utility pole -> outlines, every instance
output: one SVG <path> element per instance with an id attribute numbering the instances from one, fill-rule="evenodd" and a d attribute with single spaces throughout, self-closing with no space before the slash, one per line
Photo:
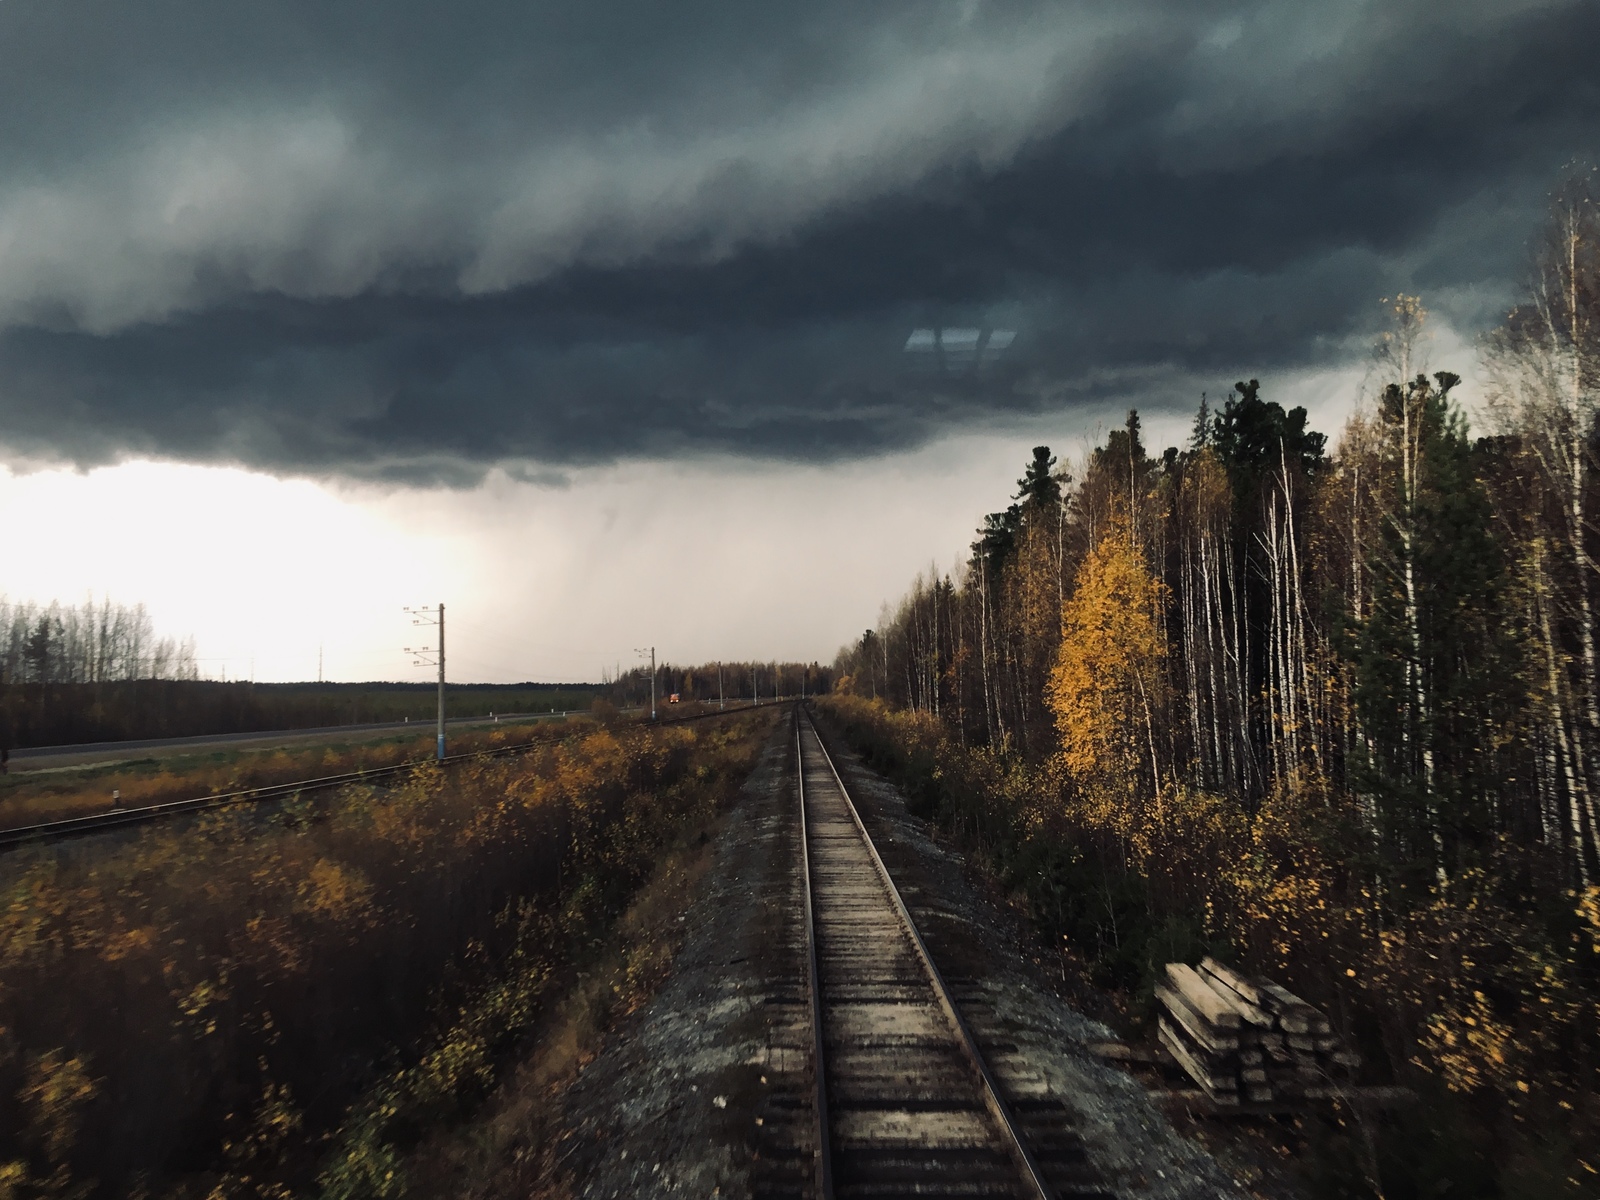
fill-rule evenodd
<path id="1" fill-rule="evenodd" d="M 441 603 L 435 608 L 404 608 L 405 612 L 412 615 L 412 625 L 437 625 L 439 632 L 437 648 L 406 648 L 406 652 L 416 656 L 416 665 L 435 665 L 427 660 L 429 655 L 436 655 L 438 674 L 437 709 L 437 735 L 436 758 L 442 762 L 445 756 L 445 605 Z"/>
<path id="2" fill-rule="evenodd" d="M 650 719 L 653 723 L 657 719 L 656 702 L 656 670 L 655 649 L 652 645 L 648 650 L 651 667 L 650 681 L 651 687 L 651 698 Z M 648 651 L 636 647 L 636 652 L 642 659 Z"/>
<path id="3" fill-rule="evenodd" d="M 441 762 L 445 756 L 445 605 L 441 602 L 438 606 L 438 627 L 439 631 L 438 654 L 437 732 L 437 757 Z"/>
<path id="4" fill-rule="evenodd" d="M 724 695 L 722 665 L 719 659 L 717 666 L 718 666 L 719 694 L 719 712 L 725 708 Z"/>

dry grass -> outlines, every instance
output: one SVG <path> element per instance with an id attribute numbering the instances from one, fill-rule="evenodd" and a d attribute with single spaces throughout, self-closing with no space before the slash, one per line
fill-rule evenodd
<path id="1" fill-rule="evenodd" d="M 115 1195 L 254 1198 L 318 1192 L 332 1198 L 400 1195 L 411 1151 L 470 1112 L 495 1088 L 500 1068 L 545 1015 L 568 967 L 608 944 L 612 925 L 684 830 L 703 827 L 738 787 L 775 715 L 770 711 L 710 723 L 655 729 L 578 727 L 521 755 L 413 771 L 381 789 L 360 785 L 265 809 L 232 809 L 79 845 L 59 855 L 47 849 L 12 854 L 0 893 L 0 1196 Z M 617 981 L 610 1007 L 647 988 L 661 961 L 642 950 Z M 572 1047 L 600 1020 L 604 990 L 572 1001 Z"/>

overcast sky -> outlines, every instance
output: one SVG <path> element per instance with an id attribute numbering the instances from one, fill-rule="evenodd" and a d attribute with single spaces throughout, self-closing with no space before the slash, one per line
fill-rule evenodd
<path id="1" fill-rule="evenodd" d="M 338 643 L 339 678 L 392 674 L 389 623 L 399 605 L 444 597 L 485 622 L 473 678 L 588 677 L 635 644 L 659 641 L 678 660 L 759 653 L 827 658 L 928 560 L 950 565 L 985 510 L 1002 506 L 1035 438 L 1074 453 L 1129 404 L 1176 437 L 1199 397 L 1254 375 L 1274 398 L 1308 400 L 1334 424 L 1360 387 L 1383 296 L 1418 291 L 1437 315 L 1450 368 L 1470 375 L 1470 342 L 1517 294 L 1533 229 L 1567 162 L 1593 159 L 1600 107 L 1600 8 L 1590 0 L 1272 4 L 1129 2 L 540 3 L 307 0 L 2 0 L 0 10 L 0 439 L 10 469 L 0 489 L 14 533 L 0 549 L 0 592 L 75 600 L 90 589 L 150 603 L 163 627 L 199 635 L 206 657 L 266 677 L 304 676 L 309 641 Z M 258 616 L 294 602 L 319 608 L 317 619 Z M 314 561 L 318 581 L 278 582 Z"/>

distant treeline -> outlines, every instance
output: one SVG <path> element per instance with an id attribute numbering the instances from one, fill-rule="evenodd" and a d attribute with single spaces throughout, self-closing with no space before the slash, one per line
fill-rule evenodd
<path id="1" fill-rule="evenodd" d="M 143 604 L 130 606 L 91 599 L 81 605 L 19 603 L 0 596 L 0 683 L 88 683 L 140 679 L 194 679 L 198 677 L 193 639 L 157 638 L 152 621 Z"/>
<path id="2" fill-rule="evenodd" d="M 661 663 L 656 670 L 656 695 L 659 703 L 676 693 L 682 702 L 699 701 L 770 699 L 776 696 L 817 695 L 831 690 L 835 672 L 832 666 L 794 662 L 726 662 L 684 666 Z M 649 704 L 651 696 L 650 668 L 642 665 L 606 679 L 597 693 L 619 708 Z"/>
<path id="3" fill-rule="evenodd" d="M 9 748 L 305 728 L 434 718 L 437 709 L 434 683 L 262 683 L 143 678 L 95 682 L 33 682 L 0 684 L 0 741 Z M 592 686 L 525 683 L 502 685 L 478 684 L 449 685 L 446 692 L 446 711 L 451 718 L 491 714 L 588 709 L 600 690 Z"/>

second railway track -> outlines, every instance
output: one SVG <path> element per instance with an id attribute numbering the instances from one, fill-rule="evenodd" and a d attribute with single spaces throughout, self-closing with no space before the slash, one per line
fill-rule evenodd
<path id="1" fill-rule="evenodd" d="M 1088 1165 L 1068 1111 L 1022 1063 L 991 1066 L 962 1011 L 962 980 L 945 981 L 808 716 L 798 714 L 795 746 L 805 901 L 814 1094 L 811 1178 L 770 1183 L 763 1191 L 839 1198 L 940 1197 L 1108 1198 L 1109 1194 Z M 1015 1047 L 990 1046 L 1002 1055 Z"/>

